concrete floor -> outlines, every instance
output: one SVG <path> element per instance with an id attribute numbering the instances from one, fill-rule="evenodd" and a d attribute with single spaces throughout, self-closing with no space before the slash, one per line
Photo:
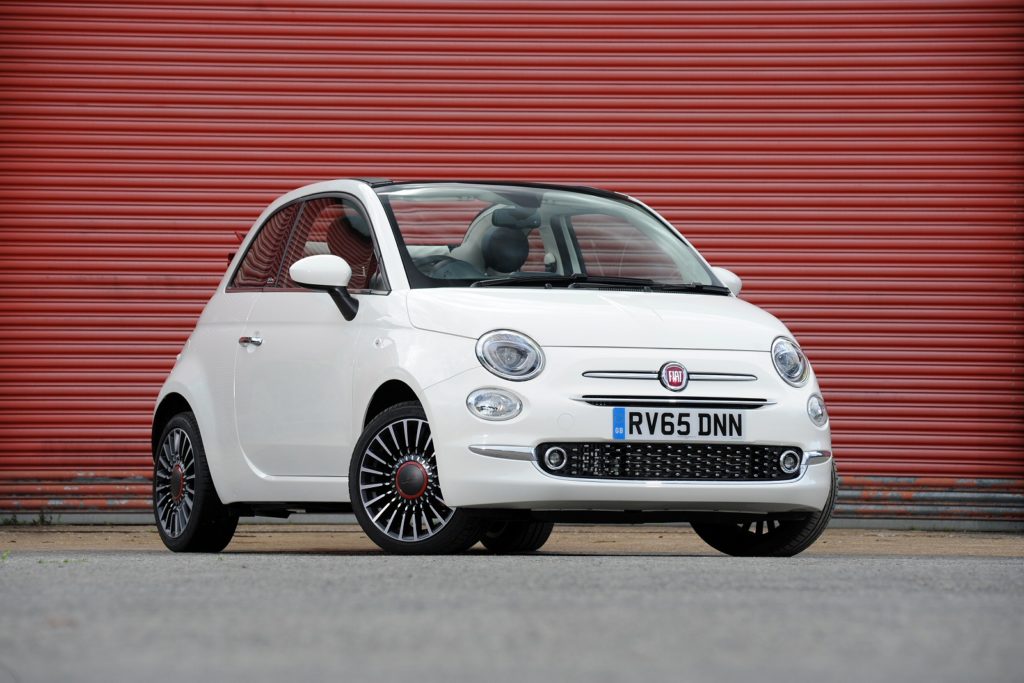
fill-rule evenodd
<path id="1" fill-rule="evenodd" d="M 0 681 L 222 680 L 463 681 L 820 680 L 1023 681 L 1024 673 L 1024 538 L 1019 535 L 831 530 L 806 554 L 792 559 L 737 559 L 724 557 L 703 546 L 688 529 L 675 527 L 569 527 L 558 530 L 544 551 L 530 556 L 499 557 L 476 551 L 453 557 L 393 557 L 379 554 L 355 527 L 245 527 L 222 555 L 184 556 L 163 551 L 151 528 L 76 528 L 0 528 Z"/>

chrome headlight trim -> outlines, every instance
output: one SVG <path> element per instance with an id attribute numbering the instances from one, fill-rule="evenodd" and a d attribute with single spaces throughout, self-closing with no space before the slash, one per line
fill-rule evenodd
<path id="1" fill-rule="evenodd" d="M 801 387 L 808 383 L 810 375 L 810 366 L 798 343 L 789 337 L 780 336 L 773 340 L 770 353 L 774 368 L 781 378 L 787 383 L 794 387 Z M 798 373 L 787 374 L 780 365 L 779 357 L 795 352 L 797 358 L 793 369 L 799 369 Z"/>
<path id="2" fill-rule="evenodd" d="M 545 365 L 545 356 L 540 346 L 528 336 L 514 330 L 498 329 L 485 333 L 478 340 L 475 348 L 478 361 L 491 373 L 503 379 L 517 382 L 530 380 L 542 372 Z M 516 349 L 523 354 L 522 367 L 513 367 L 503 363 L 499 350 L 503 347 Z"/>

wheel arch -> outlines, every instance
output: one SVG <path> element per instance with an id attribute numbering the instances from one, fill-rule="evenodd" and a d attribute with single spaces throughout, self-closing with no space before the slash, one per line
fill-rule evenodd
<path id="1" fill-rule="evenodd" d="M 160 401 L 155 411 L 152 423 L 151 438 L 151 452 L 155 455 L 157 443 L 166 424 L 176 415 L 183 412 L 194 412 L 186 398 L 179 393 L 171 392 L 164 396 Z"/>
<path id="2" fill-rule="evenodd" d="M 379 386 L 372 396 L 364 412 L 361 428 L 365 428 L 372 419 L 388 408 L 399 403 L 410 401 L 414 401 L 423 405 L 423 401 L 411 386 L 402 380 L 390 379 Z"/>

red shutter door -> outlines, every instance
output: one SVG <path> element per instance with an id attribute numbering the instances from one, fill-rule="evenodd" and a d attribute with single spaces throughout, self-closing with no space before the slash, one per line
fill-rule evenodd
<path id="1" fill-rule="evenodd" d="M 0 510 L 19 511 L 148 507 L 148 420 L 155 392 L 242 232 L 271 198 L 308 180 L 346 176 L 515 178 L 595 184 L 634 194 L 664 212 L 716 263 L 734 269 L 746 280 L 746 297 L 789 322 L 815 363 L 831 410 L 843 491 L 841 513 L 1024 519 L 1021 300 L 1024 59 L 1021 2 L 958 0 L 850 0 L 846 2 L 577 2 L 520 0 L 497 7 L 472 0 L 371 3 L 233 1 L 217 3 L 7 3 L 0 10 L 3 220 L 0 235 Z"/>

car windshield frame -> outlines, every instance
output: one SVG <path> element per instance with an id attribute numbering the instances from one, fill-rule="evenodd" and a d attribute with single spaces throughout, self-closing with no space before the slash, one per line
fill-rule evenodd
<path id="1" fill-rule="evenodd" d="M 485 286 L 493 288 L 527 286 L 531 288 L 612 289 L 677 292 L 704 294 L 728 294 L 728 289 L 721 283 L 700 253 L 667 221 L 644 204 L 626 195 L 588 187 L 533 183 L 486 181 L 410 181 L 376 185 L 372 187 L 385 210 L 411 289 Z M 590 276 L 586 271 L 586 259 L 577 242 L 571 224 L 565 227 L 566 235 L 572 235 L 573 245 L 565 244 L 555 236 L 560 251 L 575 249 L 568 262 L 563 259 L 559 264 L 573 266 L 572 259 L 576 259 L 578 268 L 565 272 L 474 273 L 467 277 L 432 277 L 420 269 L 404 237 L 402 227 L 391 202 L 393 196 L 408 199 L 418 193 L 434 199 L 446 197 L 493 200 L 492 204 L 478 213 L 477 218 L 487 212 L 511 208 L 510 221 L 521 215 L 529 219 L 529 210 L 538 215 L 551 207 L 545 201 L 547 193 L 557 193 L 561 199 L 576 199 L 583 205 L 590 201 L 605 208 L 608 215 L 618 217 L 639 231 L 635 221 L 641 221 L 655 238 L 648 237 L 682 271 L 681 260 L 687 260 L 686 266 L 703 278 L 690 281 L 679 279 L 664 281 L 652 278 Z M 554 234 L 555 228 L 548 224 L 547 229 Z M 455 245 L 438 245 L 448 247 L 450 253 Z M 566 216 L 587 214 L 569 212 Z M 472 221 L 466 226 L 468 235 Z M 527 234 L 533 229 L 524 226 Z"/>

